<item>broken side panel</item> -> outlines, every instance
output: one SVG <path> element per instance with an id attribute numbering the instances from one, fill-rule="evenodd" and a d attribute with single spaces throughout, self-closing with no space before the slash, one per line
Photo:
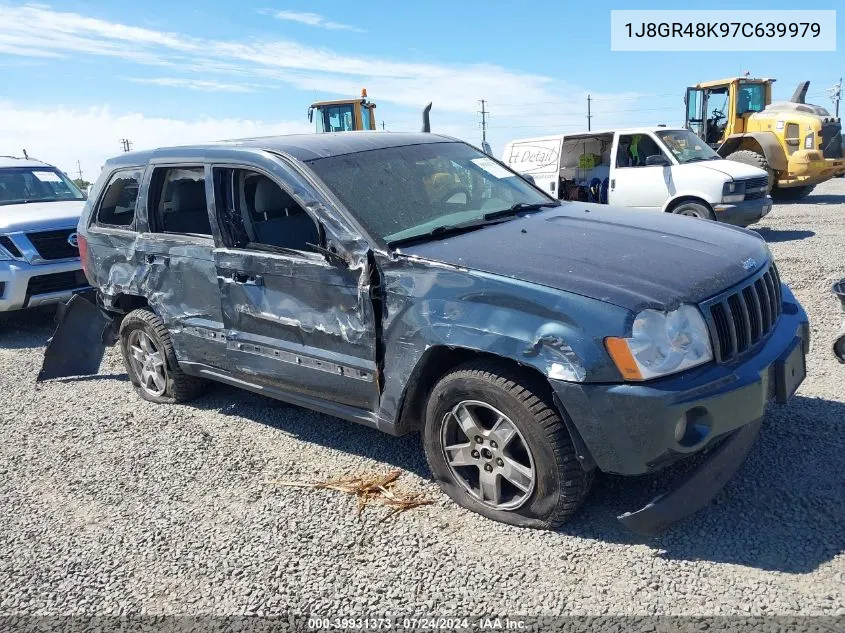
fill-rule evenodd
<path id="1" fill-rule="evenodd" d="M 66 304 L 60 306 L 57 315 L 57 327 L 46 348 L 42 367 L 37 378 L 37 382 L 49 379 L 63 377 L 89 375 L 98 373 L 106 347 L 113 345 L 116 341 L 112 317 L 98 307 L 82 294 L 76 294 Z"/>
<path id="2" fill-rule="evenodd" d="M 215 252 L 219 287 L 232 371 L 278 388 L 323 398 L 374 411 L 379 397 L 377 375 L 375 326 L 366 267 L 355 269 L 329 263 L 321 254 L 269 252 L 256 250 L 220 249 Z"/>

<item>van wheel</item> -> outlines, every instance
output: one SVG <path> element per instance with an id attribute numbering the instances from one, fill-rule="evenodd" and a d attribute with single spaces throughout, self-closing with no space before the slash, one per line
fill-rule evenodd
<path id="1" fill-rule="evenodd" d="M 716 217 L 713 211 L 707 206 L 700 203 L 690 201 L 688 202 L 682 202 L 670 210 L 675 214 L 709 220 L 716 220 Z"/>
<path id="2" fill-rule="evenodd" d="M 438 382 L 428 399 L 423 436 L 423 446 L 430 469 L 444 492 L 460 505 L 493 520 L 524 527 L 553 528 L 563 523 L 578 510 L 590 489 L 593 473 L 582 468 L 565 425 L 559 414 L 533 382 L 507 365 L 486 361 L 472 361 L 453 370 Z"/>
<path id="3" fill-rule="evenodd" d="M 206 381 L 183 373 L 177 362 L 169 334 L 162 320 L 148 309 L 136 309 L 124 317 L 120 326 L 119 337 L 124 361 L 128 375 L 137 392 L 143 399 L 157 403 L 170 403 L 187 401 L 199 395 L 207 385 Z"/>
<path id="4" fill-rule="evenodd" d="M 768 179 L 768 186 L 767 193 L 772 192 L 774 187 L 776 178 L 775 171 L 769 165 L 767 160 L 763 154 L 750 150 L 739 150 L 728 155 L 726 159 L 749 165 L 763 170 L 767 173 Z"/>

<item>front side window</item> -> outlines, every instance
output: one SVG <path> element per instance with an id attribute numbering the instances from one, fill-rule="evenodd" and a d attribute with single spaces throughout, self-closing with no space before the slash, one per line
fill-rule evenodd
<path id="1" fill-rule="evenodd" d="M 198 235 L 209 236 L 211 232 L 205 189 L 204 169 L 200 167 L 161 167 L 154 171 L 150 188 L 150 197 L 148 208 L 153 212 L 154 222 L 151 229 L 155 232 Z"/>
<path id="2" fill-rule="evenodd" d="M 99 204 L 96 215 L 96 221 L 98 225 L 105 226 L 128 227 L 134 222 L 136 205 L 142 173 L 140 169 L 132 169 L 117 172 L 111 176 Z"/>
<path id="3" fill-rule="evenodd" d="M 352 104 L 341 105 L 325 106 L 320 109 L 319 114 L 322 120 L 322 131 L 329 132 L 354 131 L 354 108 Z"/>
<path id="4" fill-rule="evenodd" d="M 267 176 L 250 170 L 242 169 L 214 168 L 215 194 L 222 232 L 227 245 L 238 248 L 255 247 L 265 247 L 304 251 L 314 251 L 313 247 L 319 244 L 319 232 L 315 223 L 290 194 Z"/>
<path id="5" fill-rule="evenodd" d="M 371 233 L 389 244 L 407 240 L 459 224 L 483 222 L 492 213 L 519 209 L 522 205 L 555 206 L 557 202 L 541 193 L 514 172 L 466 144 L 457 142 L 440 142 L 387 148 L 313 160 L 308 164 L 343 203 Z"/>
<path id="6" fill-rule="evenodd" d="M 84 195 L 65 175 L 52 167 L 13 167 L 0 169 L 0 205 L 77 200 L 84 200 Z"/>
<path id="7" fill-rule="evenodd" d="M 686 130 L 669 130 L 665 131 L 657 131 L 656 135 L 677 160 L 680 164 L 712 160 L 720 160 L 719 155 L 713 150 L 700 138 L 694 134 Z"/>
<path id="8" fill-rule="evenodd" d="M 647 159 L 651 156 L 663 156 L 662 151 L 654 140 L 648 134 L 634 134 L 632 135 L 621 135 L 619 139 L 616 160 L 616 167 L 620 168 L 629 167 L 643 167 L 647 166 Z"/>
<path id="9" fill-rule="evenodd" d="M 364 130 L 368 130 L 372 129 L 371 125 L 372 117 L 372 108 L 361 106 L 362 128 Z"/>

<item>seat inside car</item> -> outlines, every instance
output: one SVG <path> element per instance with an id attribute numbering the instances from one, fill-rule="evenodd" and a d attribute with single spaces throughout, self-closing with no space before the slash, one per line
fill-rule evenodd
<path id="1" fill-rule="evenodd" d="M 207 208 L 204 181 L 184 180 L 175 184 L 171 204 L 171 211 L 163 213 L 163 229 L 167 232 L 211 235 L 211 230 Z"/>
<path id="2" fill-rule="evenodd" d="M 306 244 L 319 244 L 319 235 L 315 223 L 301 208 L 291 196 L 267 177 L 261 176 L 255 190 L 253 220 L 255 239 L 258 243 L 286 248 L 301 250 L 311 250 Z"/>

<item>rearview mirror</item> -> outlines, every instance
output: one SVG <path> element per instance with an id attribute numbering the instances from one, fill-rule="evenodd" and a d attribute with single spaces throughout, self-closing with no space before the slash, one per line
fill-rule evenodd
<path id="1" fill-rule="evenodd" d="M 669 160 L 665 156 L 661 154 L 651 155 L 646 158 L 646 166 L 669 166 L 670 164 Z"/>

